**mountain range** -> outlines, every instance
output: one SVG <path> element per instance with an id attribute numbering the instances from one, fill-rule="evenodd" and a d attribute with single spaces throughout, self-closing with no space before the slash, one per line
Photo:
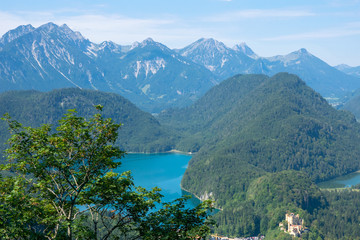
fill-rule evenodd
<path id="1" fill-rule="evenodd" d="M 72 31 L 67 25 L 58 26 L 52 23 L 48 23 L 37 28 L 28 25 L 19 27 L 5 34 L 0 41 L 0 63 L 1 91 L 17 89 L 31 89 L 46 91 L 58 88 L 71 87 L 99 90 L 118 93 L 127 98 L 149 112 L 159 111 L 170 106 L 174 107 L 189 104 L 200 96 L 217 83 L 212 73 L 203 67 L 185 59 L 165 46 L 150 39 L 147 39 L 140 43 L 136 43 L 131 46 L 120 46 L 111 42 L 104 42 L 100 44 L 93 43 L 83 37 L 80 33 Z"/>
<path id="2" fill-rule="evenodd" d="M 360 87 L 360 77 L 354 74 L 351 76 L 347 72 L 343 72 L 329 65 L 303 48 L 286 55 L 280 55 L 272 57 L 260 57 L 256 54 L 244 43 L 237 45 L 232 48 L 228 48 L 222 43 L 213 39 L 200 39 L 194 43 L 178 51 L 181 55 L 190 59 L 193 61 L 206 67 L 216 75 L 223 79 L 233 76 L 240 73 L 247 74 L 264 74 L 272 76 L 280 72 L 289 72 L 297 75 L 311 87 L 322 95 L 331 103 L 335 105 L 342 101 L 343 98 L 350 95 L 354 90 Z"/>
<path id="3" fill-rule="evenodd" d="M 124 46 L 108 41 L 99 44 L 93 43 L 79 33 L 72 30 L 65 24 L 60 26 L 52 23 L 48 23 L 36 28 L 30 25 L 20 26 L 4 34 L 0 40 L 0 91 L 23 89 L 31 89 L 43 91 L 66 87 L 75 87 L 83 89 L 91 89 L 118 93 L 136 104 L 140 108 L 149 112 L 156 113 L 168 108 L 179 108 L 189 105 L 204 95 L 206 91 L 228 77 L 238 74 L 259 73 L 271 76 L 279 72 L 288 72 L 297 74 L 311 87 L 320 93 L 331 103 L 338 104 L 347 96 L 360 87 L 360 80 L 356 76 L 352 76 L 330 66 L 304 49 L 299 50 L 284 56 L 277 56 L 268 58 L 260 57 L 244 43 L 239 44 L 231 48 L 220 42 L 213 39 L 201 39 L 181 49 L 171 49 L 160 43 L 148 38 L 140 43 L 136 42 L 130 46 Z"/>
<path id="4" fill-rule="evenodd" d="M 345 64 L 343 64 L 335 66 L 335 68 L 347 74 L 360 78 L 360 66 L 354 67 L 349 66 Z"/>

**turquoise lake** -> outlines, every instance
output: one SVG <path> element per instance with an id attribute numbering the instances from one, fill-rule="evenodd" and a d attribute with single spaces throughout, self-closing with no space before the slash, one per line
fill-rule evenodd
<path id="1" fill-rule="evenodd" d="M 128 154 L 120 160 L 122 164 L 115 172 L 122 172 L 130 170 L 133 177 L 135 185 L 143 187 L 149 190 L 156 186 L 162 189 L 161 193 L 164 195 L 163 201 L 168 202 L 180 197 L 183 195 L 190 195 L 186 192 L 181 190 L 180 185 L 182 177 L 184 174 L 191 156 L 187 155 L 167 153 L 162 154 Z M 193 207 L 200 202 L 199 200 L 194 198 L 188 203 L 188 207 Z"/>
<path id="2" fill-rule="evenodd" d="M 319 183 L 318 186 L 321 188 L 339 188 L 350 187 L 356 185 L 360 183 L 360 172 L 355 172 L 347 175 L 342 176 L 328 181 Z"/>

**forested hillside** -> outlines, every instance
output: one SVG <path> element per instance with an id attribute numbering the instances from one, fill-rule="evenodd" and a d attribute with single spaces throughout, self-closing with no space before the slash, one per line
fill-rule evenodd
<path id="1" fill-rule="evenodd" d="M 188 134 L 177 146 L 181 149 L 188 151 L 200 149 L 194 159 L 207 158 L 209 161 L 218 157 L 223 158 L 238 159 L 262 170 L 272 172 L 290 169 L 307 171 L 315 182 L 357 170 L 358 165 L 353 163 L 353 159 L 358 159 L 356 145 L 360 141 L 359 132 L 359 126 L 353 116 L 347 112 L 335 110 L 317 93 L 311 89 L 295 75 L 283 73 L 270 78 L 262 75 L 246 75 L 233 77 L 225 81 L 210 91 L 194 105 L 178 112 L 166 112 L 160 116 L 160 121 Z M 186 148 L 186 142 L 192 142 L 197 149 Z"/>
<path id="2" fill-rule="evenodd" d="M 356 95 L 347 102 L 343 107 L 343 109 L 347 110 L 353 113 L 358 120 L 359 122 L 360 118 L 360 90 L 358 90 Z"/>
<path id="3" fill-rule="evenodd" d="M 269 173 L 275 173 L 274 178 L 292 184 L 284 189 L 301 194 L 289 199 L 294 205 L 310 214 L 314 208 L 325 206 L 318 191 L 309 187 L 312 183 L 321 181 L 358 170 L 360 166 L 360 126 L 349 112 L 335 110 L 317 93 L 310 88 L 297 76 L 285 73 L 281 73 L 269 78 L 262 75 L 240 75 L 226 80 L 214 88 L 192 106 L 178 112 L 174 110 L 163 113 L 160 117 L 162 123 L 181 130 L 184 134 L 184 138 L 176 147 L 182 150 L 198 151 L 190 163 L 182 182 L 183 187 L 196 195 L 215 199 L 218 206 L 224 209 L 217 216 L 220 221 L 219 232 L 237 236 L 258 234 L 274 227 L 274 222 L 262 226 L 265 214 L 251 214 L 253 202 L 250 197 L 256 179 Z M 278 201 L 265 198 L 264 203 L 256 203 L 255 207 L 263 210 L 269 208 L 273 200 L 283 206 L 288 206 L 285 197 Z M 307 190 L 307 196 L 318 200 L 318 204 L 300 203 L 304 199 L 301 193 Z M 289 169 L 308 173 L 308 177 L 302 177 L 300 172 L 276 175 Z M 274 196 L 281 196 L 283 189 L 274 189 Z M 302 182 L 307 178 L 312 181 L 297 186 L 297 182 Z M 278 213 L 283 219 L 285 207 Z M 292 181 L 299 176 L 299 180 Z"/>
<path id="4" fill-rule="evenodd" d="M 228 236 L 252 236 L 264 234 L 270 239 L 288 239 L 288 235 L 280 232 L 278 226 L 287 211 L 298 212 L 311 232 L 304 235 L 304 239 L 315 239 L 319 237 L 323 239 L 354 238 L 357 232 L 348 230 L 360 224 L 356 216 L 355 201 L 359 197 L 356 189 L 343 196 L 336 193 L 321 191 L 314 183 L 358 170 L 360 166 L 360 126 L 353 115 L 346 111 L 340 111 L 333 108 L 320 96 L 295 75 L 281 73 L 271 77 L 264 75 L 236 75 L 213 88 L 194 104 L 184 109 L 175 109 L 164 111 L 155 119 L 151 114 L 141 111 L 126 99 L 116 94 L 88 90 L 72 89 L 65 89 L 44 93 L 33 91 L 13 91 L 0 94 L 0 114 L 9 113 L 12 117 L 25 125 L 36 126 L 46 123 L 56 124 L 57 120 L 69 109 L 76 109 L 81 116 L 88 117 L 95 113 L 94 105 L 100 104 L 104 106 L 103 115 L 123 124 L 117 144 L 128 152 L 160 152 L 177 149 L 196 153 L 191 161 L 182 181 L 183 188 L 201 197 L 214 199 L 221 210 L 214 217 L 218 224 L 213 231 Z M 5 121 L 0 121 L 1 140 L 3 144 L 9 136 Z M 337 227 L 337 231 L 331 231 L 331 223 Z M 353 219 L 346 223 L 345 218 Z"/>
<path id="5" fill-rule="evenodd" d="M 96 112 L 94 105 L 100 104 L 104 106 L 103 111 L 103 116 L 112 118 L 115 122 L 122 123 L 118 141 L 119 146 L 129 152 L 151 152 L 166 151 L 172 149 L 173 139 L 170 129 L 165 130 L 151 114 L 142 111 L 129 101 L 119 95 L 112 93 L 107 93 L 91 90 L 69 89 L 62 89 L 44 93 L 36 91 L 11 91 L 0 94 L 0 117 L 9 112 L 11 117 L 17 120 L 27 126 L 39 126 L 46 123 L 55 124 L 63 115 L 69 109 L 76 109 L 81 116 L 88 117 L 92 116 Z M 10 135 L 5 121 L 0 121 L 0 135 L 1 149 L 4 150 L 5 146 L 4 144 Z"/>

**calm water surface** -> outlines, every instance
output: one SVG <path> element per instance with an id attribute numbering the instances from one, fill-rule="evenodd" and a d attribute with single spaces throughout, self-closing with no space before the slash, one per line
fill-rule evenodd
<path id="1" fill-rule="evenodd" d="M 161 192 L 164 196 L 163 201 L 169 202 L 182 196 L 185 192 L 181 190 L 180 185 L 183 174 L 184 174 L 191 156 L 179 154 L 164 154 L 128 154 L 120 160 L 122 164 L 115 172 L 122 172 L 130 170 L 133 177 L 135 185 L 143 187 L 149 190 L 154 187 L 159 187 L 163 190 Z M 189 207 L 193 207 L 200 202 L 196 198 L 189 202 Z"/>
<path id="2" fill-rule="evenodd" d="M 360 172 L 357 172 L 342 176 L 329 181 L 323 182 L 318 184 L 319 187 L 324 188 L 337 188 L 350 187 L 355 185 L 360 184 Z"/>

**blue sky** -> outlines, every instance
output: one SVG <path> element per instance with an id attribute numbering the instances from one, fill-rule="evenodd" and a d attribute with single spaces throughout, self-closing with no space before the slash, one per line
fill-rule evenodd
<path id="1" fill-rule="evenodd" d="M 125 45 L 151 37 L 155 40 L 164 44 L 171 48 L 181 48 L 203 37 L 216 39 L 223 42 L 230 47 L 245 41 L 258 55 L 266 57 L 281 54 L 286 54 L 301 48 L 305 48 L 331 65 L 335 65 L 343 63 L 353 66 L 360 66 L 360 0 L 210 0 L 84 0 L 3 0 L 0 6 L 0 35 L 20 25 L 31 24 L 36 27 L 51 21 L 57 24 L 65 23 L 74 30 L 79 31 L 87 38 L 98 43 L 107 40 L 111 40 L 121 45 Z"/>

